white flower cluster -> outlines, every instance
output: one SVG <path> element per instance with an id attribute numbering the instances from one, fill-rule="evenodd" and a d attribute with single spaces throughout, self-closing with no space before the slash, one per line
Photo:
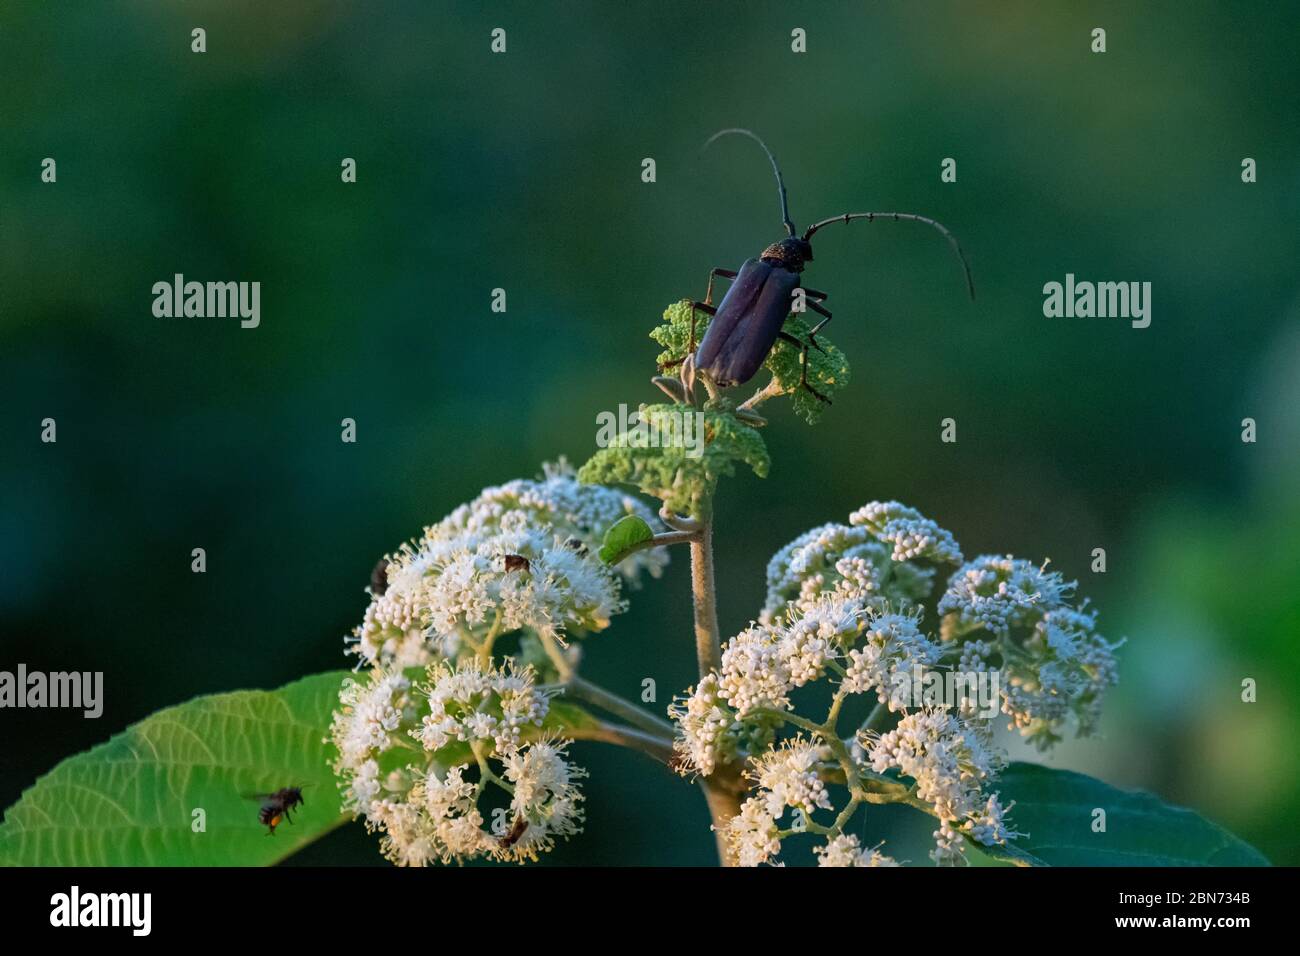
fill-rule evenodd
<path id="1" fill-rule="evenodd" d="M 864 613 L 860 604 L 831 596 L 817 600 L 792 622 L 770 625 L 754 624 L 728 642 L 723 649 L 719 685 L 720 695 L 742 716 L 757 708 L 784 710 L 789 708 L 789 692 L 823 676 L 829 662 L 840 658 L 861 632 Z"/>
<path id="2" fill-rule="evenodd" d="M 832 805 L 818 769 L 821 761 L 830 757 L 821 747 L 798 736 L 761 754 L 755 761 L 750 775 L 758 788 L 758 792 L 767 812 L 778 820 L 787 808 L 798 810 L 811 815 L 816 808 L 831 809 Z"/>
<path id="3" fill-rule="evenodd" d="M 678 769 L 710 777 L 722 766 L 744 767 L 753 790 L 722 833 L 736 859 L 747 866 L 776 861 L 785 838 L 800 831 L 826 836 L 815 852 L 820 865 L 897 865 L 875 849 L 866 850 L 842 828 L 858 804 L 894 799 L 923 801 L 939 821 L 933 858 L 940 863 L 962 862 L 968 841 L 991 847 L 1014 839 L 994 784 L 1003 758 L 992 744 L 992 729 L 966 692 L 946 709 L 898 692 L 917 678 L 956 668 L 963 674 L 984 672 L 1001 695 L 1001 708 L 1023 735 L 1047 746 L 1071 716 L 1082 734 L 1095 728 L 1105 690 L 1116 680 L 1114 647 L 1094 632 L 1094 615 L 1066 603 L 1074 587 L 1054 572 L 1011 558 L 981 557 L 966 564 L 954 536 L 913 509 L 893 501 L 870 503 L 852 514 L 848 524 L 827 524 L 801 536 L 774 555 L 767 569 L 767 600 L 758 620 L 722 646 L 721 666 L 672 704 Z M 799 712 L 796 690 L 819 681 L 828 683 L 833 702 L 824 721 Z M 842 738 L 835 726 L 855 695 L 867 695 L 875 706 L 860 730 Z M 852 803 L 832 820 L 815 821 L 814 814 L 834 810 L 827 782 L 846 784 Z M 960 566 L 935 600 L 937 566 Z M 940 622 L 937 636 L 920 627 L 927 613 Z M 782 740 L 780 730 L 788 724 L 801 736 Z M 798 819 L 788 825 L 783 818 L 788 810 Z"/>
<path id="4" fill-rule="evenodd" d="M 969 562 L 953 575 L 937 607 L 942 616 L 941 635 L 945 642 L 961 642 L 961 664 L 971 669 L 988 668 L 994 656 L 1000 660 L 1002 711 L 1012 718 L 1012 726 L 1043 750 L 1061 740 L 1061 731 L 1073 716 L 1076 732 L 1082 736 L 1095 732 L 1106 691 L 1119 680 L 1114 652 L 1122 642 L 1111 643 L 1095 632 L 1095 614 L 1067 603 L 1077 583 L 1064 581 L 1060 574 L 1015 558 L 986 555 Z"/>
<path id="5" fill-rule="evenodd" d="M 467 534 L 488 533 L 509 513 L 524 513 L 532 526 L 548 526 L 593 551 L 598 551 L 605 531 L 626 515 L 638 515 L 653 527 L 659 524 L 651 510 L 635 497 L 601 485 L 580 483 L 568 462 L 562 458 L 558 462 L 543 464 L 543 476 L 536 480 L 515 480 L 500 486 L 487 488 L 473 501 L 458 507 L 440 524 L 448 529 L 458 529 Z M 668 562 L 666 549 L 659 548 L 641 551 L 619 563 L 619 571 L 629 583 L 635 585 L 643 571 L 658 579 Z"/>
<path id="6" fill-rule="evenodd" d="M 963 833 L 985 845 L 1004 843 L 1015 834 L 1009 831 L 1003 820 L 1004 811 L 996 794 L 987 796 L 983 788 L 1001 766 L 1003 756 L 991 747 L 984 732 L 974 724 L 950 712 L 926 709 L 905 715 L 894 730 L 880 735 L 859 735 L 859 744 L 866 749 L 871 769 L 879 774 L 894 768 L 915 781 L 919 799 L 931 805 L 941 827 L 935 834 L 936 848 L 932 855 L 936 862 L 959 862 L 964 849 Z"/>
<path id="7" fill-rule="evenodd" d="M 898 867 L 900 864 L 892 858 L 879 852 L 878 848 L 864 849 L 855 835 L 849 834 L 842 834 L 833 838 L 824 846 L 815 848 L 819 867 Z"/>
<path id="8" fill-rule="evenodd" d="M 782 835 L 776 820 L 766 807 L 766 801 L 757 797 L 750 797 L 743 802 L 738 813 L 727 820 L 723 834 L 730 852 L 740 867 L 756 867 L 771 861 L 780 852 Z"/>
<path id="9" fill-rule="evenodd" d="M 770 739 L 770 732 L 757 721 L 742 721 L 720 693 L 718 674 L 707 674 L 691 693 L 674 701 L 669 713 L 677 723 L 676 757 L 675 766 L 684 774 L 695 772 L 705 776 L 711 776 L 719 764 L 738 762 L 743 756 L 760 748 Z"/>
<path id="10" fill-rule="evenodd" d="M 540 732 L 550 697 L 535 686 L 531 669 L 487 668 L 470 659 L 455 667 L 442 661 L 428 666 L 425 683 L 413 684 L 403 675 L 375 669 L 365 681 L 350 681 L 341 696 L 341 710 L 335 713 L 331 735 L 339 755 L 334 768 L 343 781 L 345 808 L 382 833 L 381 850 L 397 865 L 417 866 L 482 857 L 500 860 L 531 860 L 552 847 L 556 838 L 577 832 L 582 821 L 581 796 L 576 783 L 586 772 L 568 762 L 564 743 Z M 498 809 L 493 829 L 485 828 L 482 803 L 489 790 L 499 792 L 509 805 Z"/>
<path id="11" fill-rule="evenodd" d="M 732 854 L 742 866 L 756 866 L 769 861 L 780 851 L 782 835 L 779 822 L 789 809 L 798 812 L 799 827 L 816 808 L 832 809 L 832 804 L 818 769 L 825 755 L 821 746 L 797 736 L 761 754 L 746 774 L 756 785 L 756 793 L 745 800 L 739 813 L 727 822 L 723 834 Z"/>
<path id="12" fill-rule="evenodd" d="M 703 678 L 695 688 L 675 701 L 668 711 L 677 724 L 677 765 L 682 772 L 710 775 L 719 763 L 735 762 L 769 743 L 772 729 L 781 722 L 780 714 L 791 710 L 790 692 L 825 676 L 831 666 L 843 672 L 840 662 L 853 663 L 854 645 L 868 629 L 868 612 L 862 602 L 829 593 L 779 619 L 779 623 L 751 625 L 723 646 L 720 670 Z M 856 686 L 865 691 L 869 687 L 859 679 Z"/>
<path id="13" fill-rule="evenodd" d="M 1008 681 L 1003 691 L 1003 712 L 1009 715 L 1022 735 L 1045 749 L 1061 739 L 1060 730 L 1072 715 L 1079 736 L 1094 733 L 1099 721 L 1106 691 L 1119 680 L 1114 650 L 1123 642 L 1110 643 L 1095 632 L 1095 615 L 1079 609 L 1057 608 L 1045 612 L 1020 648 L 1020 654 L 1009 658 L 1002 670 Z"/>
<path id="14" fill-rule="evenodd" d="M 367 664 L 419 666 L 442 657 L 453 658 L 488 636 L 524 630 L 556 637 L 606 628 L 612 615 L 624 610 L 619 577 L 596 558 L 604 530 L 626 514 L 635 514 L 654 525 L 653 513 L 633 498 L 603 487 L 579 484 L 565 464 L 550 467 L 541 481 L 519 480 L 488 489 L 385 559 L 362 623 L 352 634 L 353 651 Z M 662 548 L 640 551 L 619 566 L 629 583 L 635 583 L 643 570 L 657 577 L 668 560 Z"/>
<path id="15" fill-rule="evenodd" d="M 411 689 L 411 681 L 402 674 L 377 670 L 362 680 L 346 679 L 340 691 L 340 710 L 334 712 L 331 727 L 331 738 L 337 750 L 336 773 L 345 771 L 343 797 L 344 810 L 364 814 L 381 793 L 379 758 L 406 745 L 407 730 L 415 721 L 416 699 Z"/>
<path id="16" fill-rule="evenodd" d="M 744 801 L 738 814 L 727 822 L 722 834 L 734 858 L 741 866 L 755 866 L 772 862 L 781 849 L 781 841 L 785 836 L 808 829 L 810 816 L 817 809 L 834 809 L 819 769 L 833 758 L 826 747 L 796 736 L 760 755 L 747 775 L 755 785 L 755 793 Z M 864 850 L 855 835 L 839 833 L 828 837 L 826 843 L 813 849 L 819 865 L 827 867 L 882 867 L 899 865 L 891 858 L 878 852 L 878 848 Z M 791 828 L 782 831 L 780 822 L 792 810 Z"/>
<path id="17" fill-rule="evenodd" d="M 469 742 L 491 740 L 497 754 L 513 754 L 520 745 L 522 731 L 531 726 L 540 726 L 548 708 L 548 695 L 534 689 L 532 671 L 516 672 L 511 663 L 502 669 L 486 670 L 472 659 L 455 668 L 446 663 L 432 664 L 428 669 L 431 688 L 427 696 L 429 709 L 415 735 L 427 751 L 439 751 L 456 741 Z"/>
<path id="18" fill-rule="evenodd" d="M 925 518 L 917 511 L 896 501 L 869 503 L 851 515 L 849 521 L 852 526 L 865 526 L 879 539 L 893 546 L 892 561 L 905 561 L 924 558 L 939 562 L 960 564 L 964 558 L 953 536 L 930 519 Z"/>
<path id="19" fill-rule="evenodd" d="M 1042 610 L 1062 606 L 1063 599 L 1072 591 L 1074 585 L 1063 581 L 1060 574 L 1010 556 L 984 555 L 964 565 L 950 580 L 937 609 L 944 618 L 942 634 L 946 640 L 982 627 L 996 635 L 1005 634 L 1013 627 L 1031 623 Z"/>
<path id="20" fill-rule="evenodd" d="M 884 614 L 874 618 L 866 631 L 862 646 L 849 651 L 842 685 L 848 693 L 876 692 L 878 701 L 893 711 L 901 708 L 900 696 L 894 692 L 899 675 L 906 677 L 938 661 L 941 654 L 940 648 L 920 632 L 918 618 L 912 615 Z"/>
<path id="21" fill-rule="evenodd" d="M 767 598 L 759 619 L 763 623 L 812 607 L 821 595 L 832 594 L 859 602 L 863 607 L 878 611 L 907 609 L 915 606 L 929 595 L 933 587 L 934 570 L 910 560 L 893 560 L 893 545 L 880 537 L 871 527 L 828 524 L 802 535 L 776 553 L 767 567 Z M 935 533 L 946 535 L 940 528 Z"/>
<path id="22" fill-rule="evenodd" d="M 517 634 L 519 659 L 528 655 L 527 641 L 562 642 L 565 637 L 602 629 L 623 606 L 620 575 L 607 569 L 596 556 L 604 530 L 628 513 L 654 524 L 654 514 L 634 499 L 599 486 L 579 484 L 563 462 L 535 481 L 516 481 L 487 490 L 385 560 L 377 571 L 364 621 L 354 634 L 352 650 L 370 672 L 345 682 L 331 727 L 344 810 L 365 819 L 368 829 L 380 832 L 383 855 L 400 866 L 481 859 L 529 861 L 581 828 L 583 770 L 568 761 L 566 740 L 545 729 L 551 694 L 538 687 L 534 668 L 507 657 L 500 665 L 492 650 L 499 638 Z M 619 566 L 629 585 L 644 571 L 658 577 L 667 559 L 662 548 L 640 552 Z"/>

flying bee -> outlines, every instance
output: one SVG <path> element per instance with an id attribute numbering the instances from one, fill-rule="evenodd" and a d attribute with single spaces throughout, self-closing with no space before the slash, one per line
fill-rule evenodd
<path id="1" fill-rule="evenodd" d="M 525 833 L 529 825 L 527 820 L 523 815 L 517 816 L 509 831 L 507 832 L 499 839 L 498 844 L 501 849 L 507 849 L 514 845 Z"/>
<path id="2" fill-rule="evenodd" d="M 506 572 L 517 571 L 529 571 L 531 567 L 529 560 L 524 556 L 516 554 L 505 554 L 504 559 Z"/>
<path id="3" fill-rule="evenodd" d="M 246 794 L 247 798 L 261 801 L 258 816 L 259 823 L 268 827 L 268 835 L 273 836 L 282 819 L 292 823 L 291 810 L 297 806 L 306 804 L 300 787 L 286 787 L 274 792 Z"/>
<path id="4" fill-rule="evenodd" d="M 387 570 L 389 566 L 389 561 L 385 558 L 381 558 L 373 569 L 370 579 L 370 588 L 373 595 L 377 597 L 383 596 L 386 592 L 388 584 Z"/>

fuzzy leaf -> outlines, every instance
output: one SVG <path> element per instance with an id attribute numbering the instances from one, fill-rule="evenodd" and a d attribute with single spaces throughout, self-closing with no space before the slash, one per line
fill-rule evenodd
<path id="1" fill-rule="evenodd" d="M 600 559 L 607 565 L 617 564 L 639 545 L 654 538 L 654 532 L 642 518 L 636 515 L 627 515 L 616 522 L 606 531 L 599 554 Z"/>
<path id="2" fill-rule="evenodd" d="M 829 406 L 800 385 L 802 370 L 801 348 L 779 339 L 764 365 L 772 374 L 783 395 L 792 395 L 793 409 L 810 424 L 815 424 Z M 816 391 L 832 401 L 835 393 L 846 387 L 850 379 L 850 366 L 843 352 L 820 336 L 816 340 L 823 350 L 809 349 L 808 354 L 808 382 Z M 802 341 L 807 341 L 810 325 L 799 317 L 792 316 L 786 322 L 785 331 Z"/>
<path id="3" fill-rule="evenodd" d="M 718 479 L 733 474 L 736 461 L 749 465 L 759 477 L 766 477 L 771 463 L 763 440 L 755 429 L 740 422 L 731 412 L 708 409 L 701 411 L 683 405 L 664 404 L 640 407 L 640 420 L 650 428 L 648 434 L 659 436 L 652 442 L 645 440 L 646 433 L 630 432 L 614 437 L 609 447 L 601 449 L 578 471 L 581 482 L 630 485 L 660 500 L 675 512 L 702 517 L 706 514 Z"/>
<path id="4" fill-rule="evenodd" d="M 656 359 L 661 368 L 672 362 L 680 362 L 687 353 L 690 341 L 691 300 L 681 300 L 667 307 L 662 314 L 663 322 L 652 329 L 648 335 L 665 348 Z M 695 342 L 697 347 L 703 336 L 711 317 L 702 312 L 695 311 Z M 665 370 L 665 374 L 677 374 L 676 365 Z"/>

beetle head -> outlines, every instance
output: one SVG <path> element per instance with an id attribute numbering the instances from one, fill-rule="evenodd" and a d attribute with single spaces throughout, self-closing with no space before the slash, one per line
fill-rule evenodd
<path id="1" fill-rule="evenodd" d="M 780 266 L 792 272 L 803 272 L 804 263 L 813 260 L 813 254 L 811 245 L 807 240 L 795 237 L 788 237 L 777 242 L 766 248 L 761 255 L 761 259 Z"/>

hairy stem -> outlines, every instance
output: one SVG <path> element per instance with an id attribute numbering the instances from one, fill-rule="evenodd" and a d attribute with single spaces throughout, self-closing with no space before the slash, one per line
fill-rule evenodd
<path id="1" fill-rule="evenodd" d="M 720 863 L 727 868 L 738 865 L 723 835 L 724 828 L 728 821 L 740 812 L 741 797 L 744 792 L 742 782 L 735 768 L 730 768 L 732 776 L 724 779 L 727 768 L 719 767 L 711 777 L 701 779 L 700 783 L 703 790 L 713 823 L 716 845 Z"/>
<path id="2" fill-rule="evenodd" d="M 555 637 L 549 634 L 541 634 L 540 636 L 543 647 L 552 664 L 556 669 L 561 682 L 567 685 L 576 675 L 574 667 L 565 654 Z"/>
<path id="3" fill-rule="evenodd" d="M 878 702 L 859 728 L 859 733 L 864 733 L 878 731 L 885 722 L 891 717 L 891 713 L 886 705 Z"/>
<path id="4" fill-rule="evenodd" d="M 634 728 L 618 726 L 601 721 L 597 726 L 567 729 L 566 733 L 574 739 L 599 741 L 629 748 L 645 754 L 665 765 L 669 763 L 673 754 L 671 738 L 643 732 Z"/>
<path id="5" fill-rule="evenodd" d="M 782 394 L 780 384 L 774 375 L 765 386 L 757 391 L 748 399 L 738 406 L 738 410 L 752 410 L 767 400 Z"/>
<path id="6" fill-rule="evenodd" d="M 553 635 L 545 634 L 540 636 L 544 649 L 557 671 L 560 681 L 560 686 L 566 694 L 581 699 L 623 719 L 653 736 L 671 738 L 675 729 L 670 723 L 649 713 L 632 702 L 581 677 Z"/>
<path id="7" fill-rule="evenodd" d="M 694 628 L 699 676 L 703 679 L 709 672 L 718 670 L 721 665 L 720 636 L 717 618 L 714 570 L 712 550 L 712 517 L 702 520 L 697 536 L 690 546 L 693 597 L 694 601 Z"/>
<path id="8" fill-rule="evenodd" d="M 721 668 L 721 642 L 717 617 L 715 581 L 712 548 L 712 516 L 699 519 L 698 532 L 690 544 L 695 640 L 699 674 L 701 678 Z M 741 795 L 745 790 L 737 768 L 720 768 L 715 774 L 701 781 L 713 823 L 720 860 L 725 867 L 735 863 L 723 837 L 723 830 L 728 821 L 739 812 Z"/>
<path id="9" fill-rule="evenodd" d="M 657 717 L 634 703 L 599 686 L 573 673 L 566 682 L 566 691 L 574 697 L 584 700 L 622 719 L 648 733 L 657 737 L 666 737 L 670 742 L 674 730 L 673 726 L 667 721 Z"/>

